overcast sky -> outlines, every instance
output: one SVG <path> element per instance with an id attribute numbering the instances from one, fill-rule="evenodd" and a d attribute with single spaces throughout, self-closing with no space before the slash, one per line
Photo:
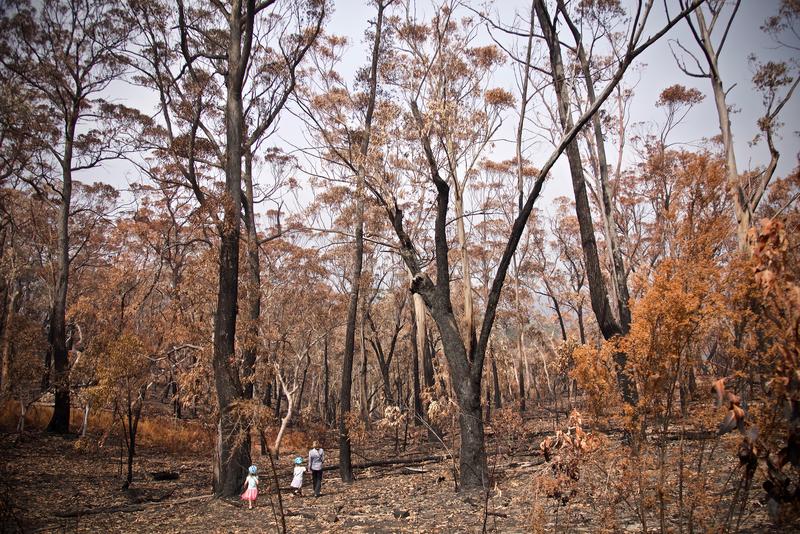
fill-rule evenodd
<path id="1" fill-rule="evenodd" d="M 735 84 L 728 97 L 736 112 L 731 116 L 740 172 L 768 163 L 768 153 L 765 145 L 751 146 L 750 142 L 757 133 L 756 121 L 763 113 L 761 98 L 752 86 L 753 71 L 747 56 L 754 53 L 761 60 L 789 60 L 793 56 L 787 50 L 778 48 L 769 36 L 760 29 L 766 17 L 777 12 L 778 0 L 743 0 L 721 59 L 721 70 L 726 88 Z M 673 135 L 672 140 L 694 145 L 720 133 L 709 80 L 686 77 L 678 68 L 668 45 L 668 41 L 678 39 L 691 50 L 698 50 L 684 21 L 676 27 L 663 39 L 639 56 L 636 69 L 628 73 L 622 83 L 634 87 L 635 95 L 631 110 L 633 123 L 643 123 L 642 129 L 663 121 L 663 111 L 654 105 L 661 91 L 668 86 L 678 83 L 699 89 L 707 98 L 697 105 Z M 326 27 L 327 32 L 348 37 L 350 46 L 341 69 L 346 77 L 368 61 L 368 43 L 364 43 L 364 33 L 375 13 L 375 9 L 364 0 L 335 0 L 334 10 Z M 800 95 L 796 94 L 781 114 L 784 125 L 777 144 L 781 157 L 777 175 L 782 177 L 797 165 L 800 148 L 797 119 L 800 115 Z M 305 144 L 302 123 L 284 112 L 277 135 L 264 146 L 279 146 L 287 150 Z M 565 162 L 561 161 L 554 169 L 538 204 L 545 211 L 554 197 L 562 195 L 571 196 L 571 188 Z M 110 182 L 124 189 L 128 183 L 141 180 L 136 171 L 123 164 L 114 164 L 107 167 L 91 178 Z M 151 110 L 155 102 L 139 89 L 116 85 L 113 98 L 129 105 Z M 515 11 L 529 14 L 530 4 L 523 0 L 498 0 L 491 5 L 504 23 L 512 23 Z M 515 80 L 509 68 L 498 70 L 495 85 L 504 87 L 517 95 Z M 485 157 L 498 160 L 510 158 L 513 154 L 511 143 L 499 142 Z M 507 113 L 501 137 L 512 139 L 517 118 L 514 111 Z M 553 148 L 540 143 L 531 154 L 535 164 L 545 161 Z M 665 21 L 657 1 L 647 34 L 654 32 Z M 668 0 L 673 10 L 677 10 L 677 1 Z M 536 100 L 528 113 L 536 113 Z M 474 7 L 481 10 L 482 2 L 474 2 Z M 420 6 L 431 6 L 427 1 L 421 0 Z M 481 37 L 488 41 L 488 34 Z"/>

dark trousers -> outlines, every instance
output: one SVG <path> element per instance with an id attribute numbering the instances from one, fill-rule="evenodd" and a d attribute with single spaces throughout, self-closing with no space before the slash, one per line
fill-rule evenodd
<path id="1" fill-rule="evenodd" d="M 321 487 L 323 474 L 323 470 L 311 470 L 312 476 L 314 496 L 319 497 L 321 492 Z"/>

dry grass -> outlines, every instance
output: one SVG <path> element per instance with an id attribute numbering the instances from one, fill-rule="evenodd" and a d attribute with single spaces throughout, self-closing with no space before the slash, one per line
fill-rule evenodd
<path id="1" fill-rule="evenodd" d="M 138 445 L 161 449 L 172 453 L 209 451 L 213 449 L 213 431 L 197 422 L 159 416 L 143 417 L 138 426 L 137 439 Z M 104 435 L 111 430 L 110 435 L 118 435 L 120 423 L 113 420 L 113 415 L 109 410 L 90 411 L 87 433 L 94 436 Z M 41 431 L 45 429 L 52 415 L 53 407 L 44 405 L 33 405 L 28 411 L 25 418 L 25 429 Z M 4 431 L 15 431 L 19 418 L 19 407 L 16 402 L 8 401 L 0 405 L 0 428 Z M 71 415 L 71 431 L 78 433 L 82 422 L 83 412 L 78 409 L 73 409 Z"/>

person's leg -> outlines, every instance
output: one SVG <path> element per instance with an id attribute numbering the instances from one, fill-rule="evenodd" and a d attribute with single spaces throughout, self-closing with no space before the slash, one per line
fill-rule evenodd
<path id="1" fill-rule="evenodd" d="M 322 477 L 323 473 L 322 470 L 313 470 L 313 475 L 314 493 L 316 497 L 320 497 L 321 489 Z"/>

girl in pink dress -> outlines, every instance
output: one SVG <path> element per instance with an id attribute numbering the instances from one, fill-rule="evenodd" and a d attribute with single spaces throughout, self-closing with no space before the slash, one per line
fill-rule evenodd
<path id="1" fill-rule="evenodd" d="M 258 493 L 257 487 L 258 483 L 257 468 L 255 465 L 251 465 L 249 469 L 248 468 L 249 473 L 245 481 L 243 486 L 245 490 L 241 497 L 242 500 L 248 501 L 248 509 L 252 509 L 254 501 L 256 500 Z"/>

